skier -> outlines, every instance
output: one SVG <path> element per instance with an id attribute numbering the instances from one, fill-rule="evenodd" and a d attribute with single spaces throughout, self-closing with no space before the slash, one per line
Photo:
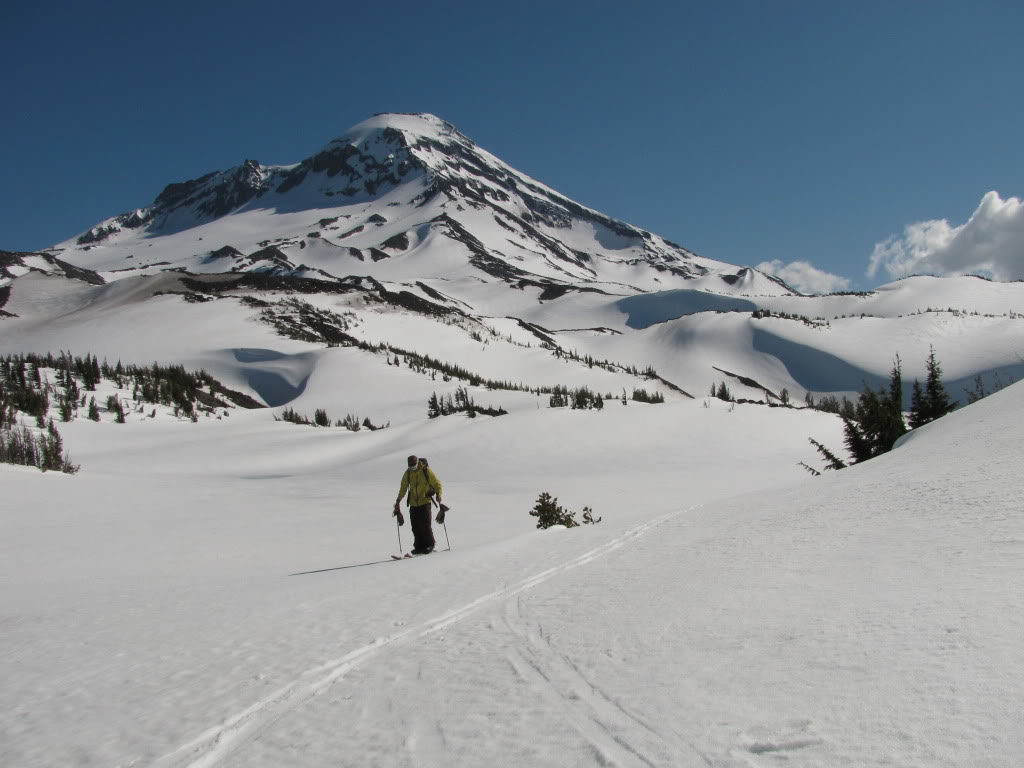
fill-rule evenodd
<path id="1" fill-rule="evenodd" d="M 410 506 L 410 522 L 414 536 L 414 545 L 411 554 L 426 554 L 433 551 L 435 543 L 431 522 L 432 498 L 440 503 L 442 492 L 441 484 L 431 469 L 415 455 L 408 456 L 408 469 L 403 473 L 399 494 L 394 506 L 393 515 L 397 517 L 400 525 L 404 522 L 399 505 L 408 491 L 407 502 Z"/>

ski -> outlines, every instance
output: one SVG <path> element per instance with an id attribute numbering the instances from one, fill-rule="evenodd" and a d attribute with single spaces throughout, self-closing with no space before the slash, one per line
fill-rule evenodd
<path id="1" fill-rule="evenodd" d="M 411 559 L 417 557 L 442 551 L 449 551 L 447 550 L 432 550 L 431 552 L 423 553 L 406 553 L 403 555 L 390 555 L 391 559 L 396 561 L 406 559 Z"/>

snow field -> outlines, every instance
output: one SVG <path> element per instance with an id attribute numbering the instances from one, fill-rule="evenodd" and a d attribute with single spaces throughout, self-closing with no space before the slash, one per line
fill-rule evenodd
<path id="1" fill-rule="evenodd" d="M 778 490 L 723 498 L 654 519 L 536 579 L 509 588 L 500 600 L 472 603 L 456 623 L 446 614 L 419 624 L 375 663 L 352 667 L 326 691 L 275 717 L 272 725 L 233 751 L 202 754 L 223 765 L 330 764 L 355 765 L 479 764 L 507 760 L 529 765 L 842 765 L 1015 766 L 1024 755 L 1017 707 L 1024 684 L 1020 643 L 1022 619 L 1015 606 L 1024 573 L 1018 466 L 1023 390 L 1018 386 L 916 434 L 892 454 L 852 470 Z M 989 429 L 1009 420 L 1018 427 L 995 436 Z"/>
<path id="2" fill-rule="evenodd" d="M 285 690 L 284 702 L 259 711 L 257 731 L 245 730 L 238 749 L 248 749 L 248 733 L 264 733 L 269 711 L 304 712 L 303 681 L 331 675 L 350 654 L 385 643 L 373 664 L 407 641 L 392 635 L 448 615 L 485 598 L 497 606 L 505 589 L 558 569 L 662 515 L 720 491 L 702 482 L 722 466 L 700 461 L 697 447 L 669 451 L 679 424 L 708 429 L 707 451 L 756 427 L 781 412 L 751 407 L 708 409 L 693 403 L 607 408 L 604 412 L 528 411 L 495 419 L 450 417 L 370 433 L 273 423 L 267 412 L 233 411 L 230 418 L 196 424 L 148 419 L 123 425 L 83 422 L 62 425 L 66 446 L 83 470 L 73 478 L 2 468 L 4 491 L 1 577 L 4 589 L 5 646 L 12 650 L 4 663 L 3 763 L 15 765 L 152 763 L 169 754 L 168 764 L 188 764 L 210 753 L 177 750 Z M 407 452 L 428 454 L 445 483 L 453 550 L 427 560 L 342 568 L 385 559 L 398 545 L 390 511 Z M 730 487 L 786 482 L 803 477 L 793 456 L 805 453 L 804 436 L 781 430 L 775 449 L 751 441 L 748 451 L 775 457 L 748 475 L 729 479 Z M 586 503 L 606 519 L 600 525 L 571 531 L 536 532 L 527 512 L 543 489 L 577 512 Z M 808 413 L 806 427 L 818 431 L 833 419 Z M 620 435 L 617 456 L 607 452 L 608 436 Z M 318 763 L 316 749 L 299 762 Z M 401 530 L 405 548 L 411 541 L 408 525 Z M 334 757 L 357 762 L 344 748 Z"/>

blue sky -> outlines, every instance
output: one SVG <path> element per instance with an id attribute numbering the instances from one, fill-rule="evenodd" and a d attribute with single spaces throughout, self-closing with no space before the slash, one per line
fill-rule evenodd
<path id="1" fill-rule="evenodd" d="M 500 158 L 582 203 L 658 233 L 710 258 L 783 270 L 802 261 L 827 274 L 821 287 L 870 288 L 903 271 L 987 271 L 998 278 L 1024 278 L 1024 158 L 1020 42 L 1024 37 L 1024 4 L 1017 2 L 599 2 L 392 2 L 384 3 L 225 2 L 5 4 L 0 16 L 2 80 L 0 249 L 37 250 L 85 230 L 102 219 L 150 203 L 166 184 L 236 165 L 248 157 L 269 165 L 297 162 L 375 111 L 426 111 L 439 115 Z M 983 259 L 963 244 L 986 242 Z"/>

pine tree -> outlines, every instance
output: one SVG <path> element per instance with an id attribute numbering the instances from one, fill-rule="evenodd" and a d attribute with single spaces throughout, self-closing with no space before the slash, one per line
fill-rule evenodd
<path id="1" fill-rule="evenodd" d="M 897 439 L 907 431 L 902 412 L 902 386 L 901 361 L 897 355 L 890 377 L 888 388 L 876 391 L 866 384 L 855 407 L 846 408 L 846 401 L 841 413 L 844 423 L 845 444 L 855 463 L 861 462 L 891 450 Z"/>
<path id="2" fill-rule="evenodd" d="M 854 419 L 844 417 L 844 443 L 848 452 L 853 458 L 854 463 L 859 463 L 868 460 L 874 456 L 870 442 L 858 424 Z"/>
<path id="3" fill-rule="evenodd" d="M 826 461 L 826 469 L 839 470 L 847 467 L 846 463 L 840 459 L 821 443 L 813 438 L 809 438 L 810 442 Z"/>
<path id="4" fill-rule="evenodd" d="M 942 382 L 942 374 L 941 367 L 935 357 L 933 346 L 926 362 L 927 372 L 926 382 L 923 390 L 916 380 L 911 405 L 910 424 L 911 428 L 917 428 L 938 418 L 950 412 L 955 408 L 955 404 L 949 397 Z"/>
<path id="5" fill-rule="evenodd" d="M 891 369 L 888 396 L 881 401 L 882 409 L 882 417 L 878 448 L 878 454 L 890 451 L 898 438 L 907 432 L 907 428 L 903 417 L 902 406 L 903 399 L 901 361 L 897 353 L 893 369 Z"/>
<path id="6" fill-rule="evenodd" d="M 924 395 L 922 388 L 919 381 L 915 379 L 912 390 L 910 415 L 909 416 L 909 425 L 911 429 L 915 429 L 923 425 L 927 420 L 924 415 L 925 408 Z"/>
<path id="7" fill-rule="evenodd" d="M 927 375 L 924 392 L 925 408 L 925 413 L 929 421 L 939 418 L 954 410 L 956 406 L 947 393 L 942 382 L 942 372 L 941 367 L 935 356 L 934 347 L 930 347 L 930 353 L 926 364 L 927 368 Z"/>
<path id="8" fill-rule="evenodd" d="M 63 462 L 63 443 L 60 435 L 52 419 L 48 423 L 46 436 L 42 442 L 42 452 L 40 468 L 46 470 L 61 470 Z"/>

